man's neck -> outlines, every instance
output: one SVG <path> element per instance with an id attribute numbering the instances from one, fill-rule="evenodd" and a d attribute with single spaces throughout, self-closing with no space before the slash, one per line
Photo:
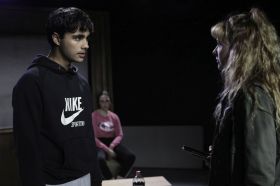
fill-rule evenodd
<path id="1" fill-rule="evenodd" d="M 66 59 L 62 57 L 60 53 L 53 49 L 52 49 L 48 55 L 47 57 L 64 68 L 67 71 L 69 69 L 70 63 L 69 61 L 65 60 Z"/>

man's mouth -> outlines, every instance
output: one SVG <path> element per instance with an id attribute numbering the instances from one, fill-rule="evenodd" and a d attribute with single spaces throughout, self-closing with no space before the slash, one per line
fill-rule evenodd
<path id="1" fill-rule="evenodd" d="M 84 58 L 85 58 L 86 54 L 87 53 L 78 53 L 79 57 Z"/>

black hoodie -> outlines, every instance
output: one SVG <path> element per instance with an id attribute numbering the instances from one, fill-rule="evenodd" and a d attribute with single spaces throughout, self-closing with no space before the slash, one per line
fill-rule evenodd
<path id="1" fill-rule="evenodd" d="M 56 63 L 44 56 L 38 56 L 17 83 L 13 91 L 13 125 L 19 163 L 19 168 L 23 186 L 44 186 L 47 184 L 61 184 L 78 178 L 89 173 L 91 174 L 92 186 L 101 185 L 101 180 L 99 168 L 96 156 L 96 149 L 91 120 L 92 104 L 90 88 L 86 80 L 78 73 L 76 67 L 71 66 L 68 71 Z"/>

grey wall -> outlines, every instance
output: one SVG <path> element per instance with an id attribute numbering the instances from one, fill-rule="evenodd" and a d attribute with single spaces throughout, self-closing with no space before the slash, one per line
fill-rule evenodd
<path id="1" fill-rule="evenodd" d="M 27 37 L 25 36 L 3 35 L 0 39 L 1 63 L 0 61 L 1 66 L 0 71 L 0 85 L 1 89 L 0 94 L 0 107 L 1 105 L 0 114 L 0 128 L 8 128 L 12 127 L 12 109 L 11 102 L 12 98 L 11 96 L 13 87 L 20 76 L 25 70 L 37 53 L 46 54 L 48 48 L 45 42 L 43 42 L 42 37 L 38 36 Z"/>
<path id="2" fill-rule="evenodd" d="M 181 146 L 185 144 L 192 147 L 197 149 L 203 151 L 203 126 L 198 126 L 188 125 L 186 126 L 139 126 L 129 127 L 127 126 L 123 127 L 124 133 L 123 143 L 136 155 L 136 159 L 135 166 L 138 167 L 165 168 L 187 168 L 198 169 L 203 167 L 203 161 L 199 158 L 195 157 L 187 152 L 181 150 Z"/>

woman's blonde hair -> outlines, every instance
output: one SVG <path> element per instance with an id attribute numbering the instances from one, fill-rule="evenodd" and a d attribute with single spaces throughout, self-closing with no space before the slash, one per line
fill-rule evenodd
<path id="1" fill-rule="evenodd" d="M 224 87 L 219 96 L 219 101 L 214 114 L 217 121 L 223 120 L 226 112 L 232 105 L 234 99 L 240 90 L 248 90 L 253 83 L 258 83 L 262 84 L 273 100 L 277 109 L 275 115 L 278 125 L 280 122 L 280 92 L 279 88 L 280 82 L 280 52 L 279 39 L 274 26 L 269 21 L 263 12 L 256 8 L 252 8 L 249 13 L 239 14 L 231 16 L 224 21 L 218 23 L 211 28 L 211 34 L 213 38 L 222 43 L 229 45 L 229 51 L 228 58 L 224 65 L 222 66 L 221 71 L 222 78 L 224 82 Z M 225 108 L 221 109 L 222 103 L 226 103 Z"/>

